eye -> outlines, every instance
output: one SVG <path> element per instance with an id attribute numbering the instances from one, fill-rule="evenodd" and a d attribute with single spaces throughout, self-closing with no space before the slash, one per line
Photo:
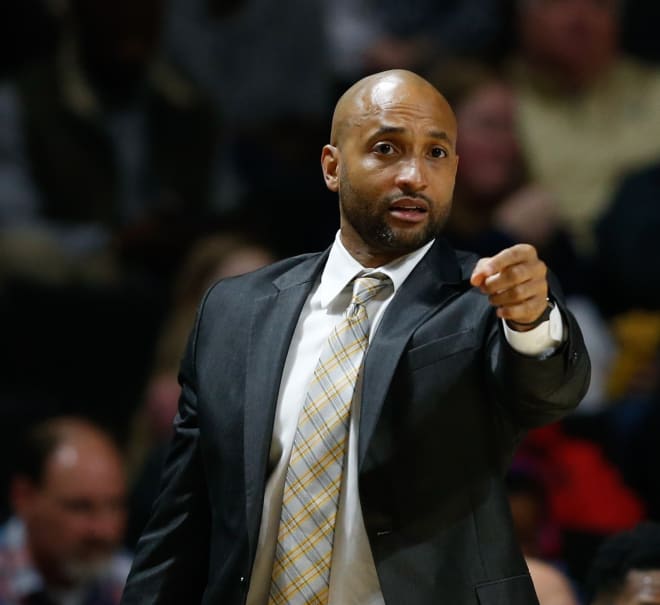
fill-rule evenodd
<path id="1" fill-rule="evenodd" d="M 440 158 L 447 157 L 447 152 L 441 147 L 436 146 L 431 149 L 431 153 L 432 157 L 436 158 Z"/>
<path id="2" fill-rule="evenodd" d="M 394 152 L 394 148 L 391 144 L 387 143 L 379 143 L 374 146 L 374 150 L 378 153 L 384 155 L 389 155 Z"/>

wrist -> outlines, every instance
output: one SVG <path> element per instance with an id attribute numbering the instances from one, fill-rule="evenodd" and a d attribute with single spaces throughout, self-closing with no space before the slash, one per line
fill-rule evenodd
<path id="1" fill-rule="evenodd" d="M 514 330 L 521 332 L 529 331 L 534 329 L 543 323 L 549 321 L 551 312 L 555 307 L 555 303 L 550 298 L 546 298 L 546 307 L 538 318 L 531 322 L 520 322 L 512 320 L 506 320 L 507 324 Z"/>

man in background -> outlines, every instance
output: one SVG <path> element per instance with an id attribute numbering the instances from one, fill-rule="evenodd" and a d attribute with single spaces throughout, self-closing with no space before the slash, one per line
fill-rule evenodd
<path id="1" fill-rule="evenodd" d="M 593 246 L 593 228 L 615 191 L 621 176 L 653 161 L 660 153 L 660 70 L 625 55 L 620 44 L 621 13 L 624 3 L 620 0 L 516 0 L 519 52 L 512 66 L 512 75 L 519 97 L 519 128 L 532 177 L 557 199 L 560 220 L 567 226 L 581 255 L 591 254 Z"/>
<path id="2" fill-rule="evenodd" d="M 11 486 L 11 503 L 15 514 L 0 530 L 0 604 L 5 605 L 110 605 L 117 603 L 130 565 L 130 559 L 117 551 L 122 541 L 125 523 L 125 481 L 119 450 L 102 430 L 82 419 L 62 417 L 45 421 L 29 431 L 23 449 L 16 461 L 16 470 Z"/>
<path id="3" fill-rule="evenodd" d="M 660 523 L 645 522 L 638 525 L 631 530 L 617 533 L 604 541 L 593 560 L 588 580 L 588 587 L 591 605 L 660 605 Z"/>

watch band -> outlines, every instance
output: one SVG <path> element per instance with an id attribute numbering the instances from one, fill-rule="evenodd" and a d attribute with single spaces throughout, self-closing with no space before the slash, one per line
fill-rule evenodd
<path id="1" fill-rule="evenodd" d="M 523 322 L 515 321 L 515 324 L 528 328 L 532 329 L 537 327 L 543 323 L 549 320 L 551 312 L 555 308 L 555 304 L 550 298 L 546 298 L 547 304 L 546 308 L 540 316 L 535 320 L 531 322 Z"/>

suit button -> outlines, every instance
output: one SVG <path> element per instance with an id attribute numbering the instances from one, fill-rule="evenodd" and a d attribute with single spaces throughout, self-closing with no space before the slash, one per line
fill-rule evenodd
<path id="1" fill-rule="evenodd" d="M 246 577 L 245 576 L 241 576 L 239 579 L 239 580 L 241 584 L 245 584 L 246 580 Z"/>
<path id="2" fill-rule="evenodd" d="M 571 364 L 575 365 L 577 363 L 579 356 L 579 355 L 577 351 L 575 351 L 571 354 L 570 359 Z"/>

